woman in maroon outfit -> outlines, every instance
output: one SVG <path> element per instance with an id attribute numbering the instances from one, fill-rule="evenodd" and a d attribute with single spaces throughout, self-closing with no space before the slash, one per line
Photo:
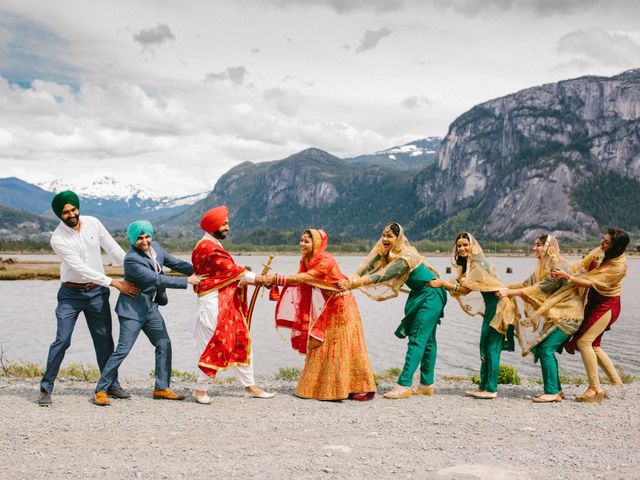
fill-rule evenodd
<path id="1" fill-rule="evenodd" d="M 573 265 L 573 275 L 556 268 L 552 273 L 553 278 L 563 278 L 579 287 L 588 288 L 587 304 L 585 308 L 584 322 L 565 347 L 570 354 L 579 349 L 587 373 L 589 386 L 584 393 L 576 397 L 576 401 L 600 403 L 607 394 L 601 387 L 598 368 L 602 367 L 612 384 L 623 394 L 625 389 L 620 377 L 608 356 L 600 346 L 603 335 L 618 318 L 620 311 L 620 298 L 622 282 L 627 270 L 625 250 L 629 242 L 629 236 L 622 230 L 610 228 L 600 242 L 600 246 L 592 251 L 581 261 Z"/>

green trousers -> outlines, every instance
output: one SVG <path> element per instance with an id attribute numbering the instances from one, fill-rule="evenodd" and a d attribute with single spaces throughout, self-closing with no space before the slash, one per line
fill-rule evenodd
<path id="1" fill-rule="evenodd" d="M 437 352 L 436 329 L 443 315 L 443 311 L 447 298 L 445 288 L 427 288 L 426 283 L 436 278 L 433 272 L 426 268 L 424 264 L 419 264 L 410 274 L 405 283 L 411 290 L 404 309 L 405 316 L 396 330 L 395 335 L 400 338 L 408 337 L 408 347 L 402 372 L 398 380 L 398 384 L 404 386 L 411 386 L 413 382 L 413 375 L 420 364 L 420 382 L 424 385 L 431 385 L 434 381 L 434 374 Z"/>
<path id="2" fill-rule="evenodd" d="M 481 361 L 479 390 L 493 392 L 497 392 L 499 366 L 500 364 L 500 357 L 504 340 L 504 336 L 489 325 L 494 316 L 487 318 L 485 317 L 482 325 L 480 341 L 480 355 Z"/>
<path id="3" fill-rule="evenodd" d="M 512 325 L 507 329 L 507 335 L 503 335 L 489 325 L 495 316 L 498 299 L 493 292 L 482 292 L 485 305 L 485 309 L 481 331 L 480 342 L 480 355 L 481 361 L 479 389 L 484 391 L 493 392 L 497 392 L 498 379 L 501 350 L 514 351 L 514 330 Z"/>
<path id="4" fill-rule="evenodd" d="M 558 394 L 562 389 L 559 374 L 558 363 L 555 354 L 570 337 L 559 329 L 555 328 L 546 338 L 532 349 L 534 356 L 540 360 L 545 394 Z"/>
<path id="5" fill-rule="evenodd" d="M 441 309 L 434 309 L 422 308 L 414 318 L 410 325 L 408 335 L 408 347 L 402 372 L 398 380 L 398 384 L 404 386 L 411 386 L 413 382 L 413 377 L 414 373 L 420 364 L 420 383 L 424 385 L 430 385 L 434 383 L 434 375 L 437 353 L 436 330 L 439 321 Z"/>

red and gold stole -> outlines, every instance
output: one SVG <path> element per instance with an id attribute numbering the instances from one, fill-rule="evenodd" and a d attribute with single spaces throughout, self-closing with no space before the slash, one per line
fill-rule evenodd
<path id="1" fill-rule="evenodd" d="M 192 262 L 195 274 L 210 276 L 194 289 L 199 296 L 205 295 L 213 290 L 218 290 L 218 317 L 216 330 L 200 358 L 198 365 L 201 370 L 210 377 L 215 378 L 217 371 L 239 365 L 245 366 L 249 364 L 250 346 L 249 334 L 246 322 L 246 305 L 243 301 L 238 283 L 244 274 L 245 270 L 234 262 L 230 254 L 214 241 L 204 238 L 196 246 L 192 254 Z"/>
<path id="2" fill-rule="evenodd" d="M 328 317 L 332 310 L 335 296 L 340 293 L 337 287 L 338 280 L 347 278 L 340 270 L 334 258 L 325 251 L 328 239 L 327 235 L 321 230 L 310 229 L 314 247 L 312 258 L 308 263 L 301 259 L 298 273 L 295 277 L 295 284 L 287 285 L 283 290 L 275 311 L 276 326 L 291 329 L 291 347 L 304 355 L 310 349 L 319 346 L 324 340 Z"/>

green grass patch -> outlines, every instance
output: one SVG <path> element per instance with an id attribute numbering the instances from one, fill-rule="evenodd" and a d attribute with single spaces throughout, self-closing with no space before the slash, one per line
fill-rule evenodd
<path id="1" fill-rule="evenodd" d="M 469 380 L 469 376 L 455 375 L 443 375 L 440 379 L 447 381 L 460 382 Z"/>
<path id="2" fill-rule="evenodd" d="M 624 385 L 625 384 L 630 384 L 636 381 L 637 380 L 637 376 L 629 374 L 626 374 L 623 367 L 619 365 L 615 365 L 615 369 L 616 368 L 621 379 Z"/>
<path id="3" fill-rule="evenodd" d="M 24 379 L 41 378 L 44 373 L 44 369 L 41 365 L 31 362 L 19 362 L 1 359 L 0 366 L 0 376 L 10 378 Z M 72 380 L 95 382 L 99 379 L 100 373 L 97 367 L 93 365 L 86 366 L 82 363 L 78 364 L 73 363 L 60 370 L 57 377 Z"/>
<path id="4" fill-rule="evenodd" d="M 504 364 L 499 365 L 498 380 L 498 384 L 504 384 L 521 385 L 521 379 L 517 372 L 517 368 Z M 475 384 L 480 384 L 480 378 L 478 374 L 473 374 L 468 378 Z"/>
<path id="5" fill-rule="evenodd" d="M 176 378 L 187 381 L 193 382 L 197 381 L 197 375 L 195 372 L 174 370 L 172 368 L 171 373 L 171 377 Z M 155 378 L 155 371 L 153 368 L 149 373 L 149 378 Z"/>
<path id="6" fill-rule="evenodd" d="M 301 374 L 301 369 L 296 367 L 280 367 L 276 375 L 277 380 L 278 379 L 290 381 L 298 380 Z"/>
<path id="7" fill-rule="evenodd" d="M 374 373 L 374 379 L 376 384 L 383 383 L 389 381 L 396 381 L 402 371 L 400 367 L 392 367 L 380 373 Z"/>
<path id="8" fill-rule="evenodd" d="M 559 375 L 561 384 L 563 384 L 584 385 L 586 383 L 585 378 L 579 375 L 569 375 L 562 372 L 561 371 Z"/>

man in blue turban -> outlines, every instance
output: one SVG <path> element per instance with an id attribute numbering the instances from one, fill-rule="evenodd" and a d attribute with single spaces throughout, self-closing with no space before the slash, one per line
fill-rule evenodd
<path id="1" fill-rule="evenodd" d="M 97 384 L 93 399 L 95 405 L 104 406 L 111 404 L 106 396 L 116 380 L 117 370 L 131 350 L 142 330 L 155 348 L 155 388 L 153 394 L 153 399 L 182 400 L 185 396 L 174 393 L 170 388 L 171 368 L 172 359 L 171 344 L 164 320 L 157 305 L 167 305 L 166 288 L 186 289 L 189 284 L 198 285 L 204 277 L 194 274 L 191 264 L 168 254 L 157 242 L 153 241 L 154 231 L 152 224 L 144 219 L 130 223 L 127 229 L 127 236 L 132 246 L 128 251 L 124 259 L 124 268 L 125 280 L 136 284 L 141 290 L 140 296 L 132 297 L 120 294 L 116 306 L 116 311 L 120 324 L 120 332 L 117 347 L 105 365 Z M 184 277 L 167 276 L 164 271 L 164 266 L 188 276 Z"/>
<path id="2" fill-rule="evenodd" d="M 135 285 L 125 281 L 116 280 L 105 275 L 101 249 L 108 253 L 117 264 L 122 264 L 126 253 L 115 241 L 97 218 L 85 215 L 81 217 L 79 212 L 80 202 L 78 196 L 73 192 L 68 190 L 56 194 L 51 203 L 52 209 L 61 221 L 51 237 L 50 242 L 53 250 L 61 261 L 60 274 L 61 285 L 57 295 L 58 303 L 55 311 L 57 323 L 56 338 L 49 348 L 46 369 L 41 381 L 37 403 L 42 406 L 52 405 L 51 395 L 58 372 L 66 351 L 70 345 L 73 331 L 80 312 L 84 314 L 94 345 L 98 365 L 101 372 L 114 349 L 112 333 L 112 321 L 109 302 L 110 286 L 114 287 L 126 295 L 135 295 L 139 292 Z M 110 396 L 117 398 L 130 398 L 129 394 L 120 387 L 116 377 L 108 392 Z"/>

